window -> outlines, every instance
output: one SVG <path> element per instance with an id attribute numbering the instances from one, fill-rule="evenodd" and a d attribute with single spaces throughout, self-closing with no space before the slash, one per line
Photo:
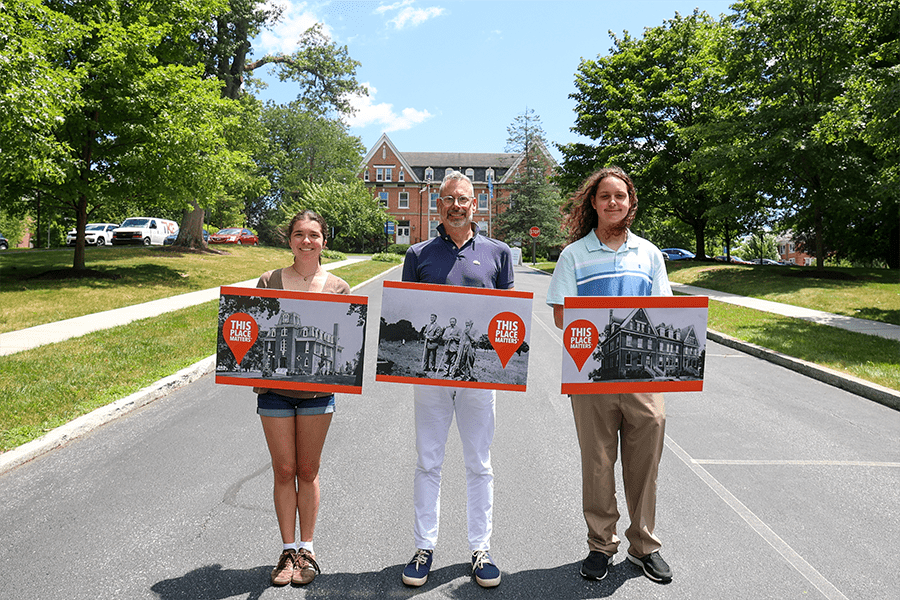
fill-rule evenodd
<path id="1" fill-rule="evenodd" d="M 399 182 L 403 182 L 405 181 L 404 176 L 404 172 L 401 168 L 398 174 L 398 180 Z"/>
<path id="2" fill-rule="evenodd" d="M 364 173 L 364 180 L 365 182 L 369 182 L 370 181 L 370 177 L 368 168 L 367 168 Z"/>
<path id="3" fill-rule="evenodd" d="M 490 182 L 494 181 L 494 171 L 491 167 L 486 170 L 486 180 Z"/>
<path id="4" fill-rule="evenodd" d="M 379 182 L 384 181 L 384 169 L 380 167 L 379 167 L 377 168 L 376 169 L 376 182 Z"/>
<path id="5" fill-rule="evenodd" d="M 384 181 L 392 181 L 392 168 L 390 167 L 386 167 L 384 168 L 385 176 Z"/>
<path id="6" fill-rule="evenodd" d="M 437 203 L 438 193 L 433 191 L 430 195 L 429 208 L 432 212 L 437 210 Z"/>
<path id="7" fill-rule="evenodd" d="M 437 228 L 439 224 L 439 221 L 431 221 L 429 224 L 429 238 L 431 238 L 438 237 L 438 233 Z"/>
<path id="8" fill-rule="evenodd" d="M 399 192 L 398 207 L 400 209 L 409 209 L 409 192 Z"/>
<path id="9" fill-rule="evenodd" d="M 379 195 L 380 204 L 384 207 L 386 208 L 389 206 L 388 197 L 388 193 L 386 192 L 380 192 Z"/>
<path id="10" fill-rule="evenodd" d="M 488 195 L 483 193 L 478 193 L 478 211 L 487 211 L 489 208 Z"/>
<path id="11" fill-rule="evenodd" d="M 434 177 L 434 173 L 433 169 L 429 167 L 425 171 L 425 177 L 426 181 L 433 181 Z"/>
<path id="12" fill-rule="evenodd" d="M 470 181 L 474 182 L 475 178 L 474 169 L 470 168 L 467 168 L 465 172 L 466 176 L 468 177 Z"/>
<path id="13" fill-rule="evenodd" d="M 445 177 L 450 174 L 453 170 L 453 169 L 449 167 L 445 169 L 444 175 Z"/>

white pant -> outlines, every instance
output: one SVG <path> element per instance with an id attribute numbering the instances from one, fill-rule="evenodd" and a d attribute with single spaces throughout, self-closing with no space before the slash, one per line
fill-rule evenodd
<path id="1" fill-rule="evenodd" d="M 471 551 L 489 550 L 492 527 L 493 477 L 490 456 L 490 450 L 495 428 L 495 391 L 489 390 L 415 385 L 414 390 L 417 460 L 414 481 L 414 505 L 415 513 L 414 536 L 417 549 L 434 549 L 438 538 L 441 474 L 449 429 L 455 412 L 466 469 L 468 538 Z"/>

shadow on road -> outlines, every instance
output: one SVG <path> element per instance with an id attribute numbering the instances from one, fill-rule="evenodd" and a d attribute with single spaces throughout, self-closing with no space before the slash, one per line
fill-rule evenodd
<path id="1" fill-rule="evenodd" d="M 357 599 L 410 598 L 432 592 L 437 596 L 463 600 L 482 599 L 485 592 L 471 578 L 471 567 L 465 562 L 432 570 L 426 585 L 416 588 L 404 586 L 399 579 L 404 565 L 389 566 L 379 571 L 358 573 L 323 573 L 311 584 L 303 588 L 303 597 L 310 599 L 330 599 L 346 597 Z M 556 567 L 502 574 L 502 583 L 491 594 L 503 598 L 529 599 L 540 598 L 566 598 L 583 600 L 610 597 L 629 579 L 644 576 L 640 570 L 626 561 L 613 565 L 606 579 L 598 582 L 585 580 L 579 575 L 580 561 Z M 261 566 L 246 570 L 223 570 L 221 565 L 213 564 L 193 570 L 181 577 L 160 581 L 150 588 L 162 600 L 190 599 L 195 600 L 221 600 L 234 597 L 245 597 L 249 600 L 258 600 L 270 585 L 269 578 L 271 566 Z"/>

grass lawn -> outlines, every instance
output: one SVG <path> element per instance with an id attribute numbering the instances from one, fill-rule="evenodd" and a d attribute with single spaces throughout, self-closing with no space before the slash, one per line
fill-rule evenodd
<path id="1" fill-rule="evenodd" d="M 285 248 L 233 246 L 215 247 L 222 254 L 186 252 L 166 247 L 90 247 L 86 249 L 86 267 L 104 275 L 78 279 L 58 279 L 53 272 L 71 268 L 74 249 L 0 253 L 0 333 L 136 304 L 181 294 L 244 281 L 258 277 L 262 272 L 291 264 L 291 252 Z"/>
<path id="2" fill-rule="evenodd" d="M 48 431 L 92 410 L 135 392 L 152 383 L 215 353 L 218 301 L 213 301 L 129 324 L 0 358 L 0 451 L 5 451 L 39 437 Z M 395 266 L 391 263 L 363 261 L 335 269 L 334 273 L 346 280 L 353 287 Z M 227 278 L 228 283 L 250 279 L 273 267 L 286 265 L 290 254 L 281 249 L 273 266 L 259 266 Z M 256 252 L 261 248 L 245 248 L 244 251 Z"/>

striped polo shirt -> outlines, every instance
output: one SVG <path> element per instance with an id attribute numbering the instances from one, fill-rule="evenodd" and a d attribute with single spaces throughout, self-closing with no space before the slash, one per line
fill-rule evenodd
<path id="1" fill-rule="evenodd" d="M 592 230 L 588 235 L 564 248 L 559 258 L 550 283 L 546 301 L 550 305 L 563 305 L 565 297 L 580 296 L 671 296 L 672 294 L 662 254 L 658 248 L 650 242 L 628 231 L 626 241 L 618 250 L 614 251 L 600 242 Z"/>

